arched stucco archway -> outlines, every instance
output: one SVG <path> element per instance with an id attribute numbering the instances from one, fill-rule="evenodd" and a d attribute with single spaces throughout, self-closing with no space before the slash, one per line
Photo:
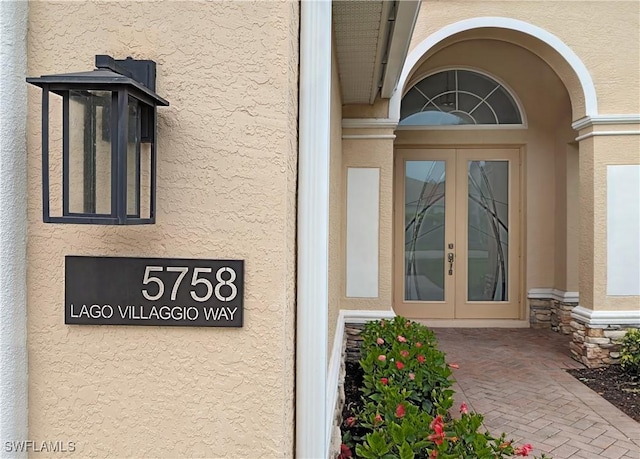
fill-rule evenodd
<path id="1" fill-rule="evenodd" d="M 442 191 L 447 210 L 438 214 L 436 205 L 429 230 L 438 226 L 437 215 L 445 215 L 443 246 L 457 260 L 442 280 L 430 261 L 441 246 L 417 245 L 407 252 L 406 241 L 397 236 L 394 242 L 394 309 L 404 315 L 432 320 L 453 319 L 503 320 L 512 319 L 517 326 L 538 325 L 530 317 L 551 311 L 551 294 L 557 291 L 562 301 L 575 303 L 578 289 L 577 268 L 577 249 L 569 235 L 577 231 L 576 220 L 568 209 L 577 209 L 578 148 L 571 121 L 597 112 L 597 102 L 591 77 L 575 54 L 557 39 L 554 48 L 549 34 L 534 27 L 535 34 L 526 32 L 521 20 L 518 27 L 502 28 L 496 26 L 497 20 L 456 23 L 430 35 L 416 46 L 408 58 L 390 113 L 391 118 L 400 119 L 402 97 L 427 75 L 449 68 L 463 69 L 469 68 L 489 74 L 508 85 L 515 97 L 520 98 L 523 111 L 531 115 L 529 123 L 510 126 L 397 126 L 394 144 L 395 235 L 403 234 L 402 223 L 412 219 L 410 210 L 400 217 L 400 209 L 410 209 L 408 202 L 417 202 L 411 193 L 420 173 L 416 168 L 432 166 L 442 167 L 447 183 L 454 183 L 448 191 Z M 496 262 L 495 266 L 514 267 L 508 275 L 509 291 L 498 308 L 481 312 L 476 299 L 471 299 L 471 289 L 485 289 L 499 278 L 479 269 L 480 252 L 479 237 L 470 238 L 472 224 L 462 216 L 471 214 L 466 202 L 468 176 L 466 166 L 483 160 L 497 169 L 508 162 L 509 173 L 505 172 L 503 177 L 519 194 L 506 194 L 497 201 L 509 202 L 509 216 L 503 222 L 510 253 L 508 262 Z M 421 286 L 418 302 L 405 291 L 409 277 Z M 445 299 L 436 300 L 422 294 L 430 289 L 445 292 Z M 403 261 L 407 256 L 416 258 L 411 271 Z M 473 277 L 492 280 L 470 282 L 472 265 L 475 271 Z M 423 182 L 432 184 L 433 178 L 429 176 Z"/>
<path id="2" fill-rule="evenodd" d="M 588 116 L 592 117 L 598 115 L 598 107 L 595 87 L 591 75 L 582 61 L 571 48 L 555 35 L 535 25 L 519 20 L 502 17 L 480 17 L 464 20 L 451 24 L 433 33 L 417 45 L 408 55 L 395 92 L 390 101 L 389 108 L 389 119 L 399 120 L 401 100 L 413 72 L 428 55 L 441 44 L 455 36 L 465 32 L 487 29 L 491 30 L 490 37 L 505 34 L 501 39 L 524 47 L 544 60 L 558 75 L 565 85 L 571 98 L 574 120 Z"/>

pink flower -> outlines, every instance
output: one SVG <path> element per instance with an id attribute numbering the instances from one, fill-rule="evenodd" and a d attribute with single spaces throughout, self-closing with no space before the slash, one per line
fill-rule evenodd
<path id="1" fill-rule="evenodd" d="M 414 345 L 418 348 L 422 347 L 422 343 L 420 342 L 418 342 Z"/>
<path id="2" fill-rule="evenodd" d="M 382 422 L 383 420 L 381 415 L 377 413 L 374 419 L 374 424 L 377 424 Z"/>
<path id="3" fill-rule="evenodd" d="M 386 356 L 384 355 L 379 355 L 378 358 L 379 361 L 384 361 L 386 360 Z"/>
<path id="4" fill-rule="evenodd" d="M 380 345 L 384 344 L 384 340 L 382 338 L 378 337 L 376 341 L 378 345 Z"/>
<path id="5" fill-rule="evenodd" d="M 401 351 L 400 352 L 401 356 L 405 358 L 408 357 L 409 353 L 407 350 L 403 350 Z"/>
<path id="6" fill-rule="evenodd" d="M 460 407 L 460 413 L 463 414 L 468 414 L 468 408 L 466 404 L 466 403 L 463 402 Z"/>
<path id="7" fill-rule="evenodd" d="M 404 368 L 404 364 L 402 362 L 398 361 L 397 363 L 396 361 L 396 366 L 398 370 L 402 370 Z"/>
<path id="8" fill-rule="evenodd" d="M 404 407 L 403 404 L 399 404 L 396 409 L 396 413 L 395 411 L 396 417 L 400 418 L 404 417 L 406 412 Z"/>
<path id="9" fill-rule="evenodd" d="M 406 342 L 406 338 L 400 335 L 398 335 L 397 338 L 398 341 L 402 343 L 405 343 Z"/>
<path id="10" fill-rule="evenodd" d="M 345 420 L 345 424 L 349 427 L 353 427 L 356 423 L 356 418 L 354 417 L 349 417 Z"/>
<path id="11" fill-rule="evenodd" d="M 382 377 L 380 380 L 383 385 L 387 385 L 388 383 L 388 378 Z"/>
<path id="12" fill-rule="evenodd" d="M 408 376 L 410 380 L 414 380 L 415 378 L 415 374 L 413 373 L 409 373 Z"/>
<path id="13" fill-rule="evenodd" d="M 452 363 L 448 365 L 450 366 L 449 367 L 453 369 L 458 369 L 460 368 L 458 364 Z"/>
<path id="14" fill-rule="evenodd" d="M 528 456 L 529 452 L 530 452 L 534 449 L 533 448 L 531 444 L 525 444 L 520 447 L 516 448 L 515 447 L 514 453 L 515 455 L 520 456 Z"/>
<path id="15" fill-rule="evenodd" d="M 418 354 L 417 359 L 419 362 L 420 363 L 424 363 L 425 359 L 425 357 L 421 355 L 419 355 Z"/>

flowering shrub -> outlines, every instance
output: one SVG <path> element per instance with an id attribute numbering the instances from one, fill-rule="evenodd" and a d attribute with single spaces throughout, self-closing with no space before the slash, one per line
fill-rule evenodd
<path id="1" fill-rule="evenodd" d="M 627 372 L 634 375 L 640 376 L 640 329 L 633 329 L 627 331 L 621 342 L 620 360 L 622 368 Z"/>
<path id="2" fill-rule="evenodd" d="M 517 456 L 528 456 L 533 448 L 528 444 L 517 447 L 507 440 L 505 434 L 495 438 L 486 432 L 479 432 L 483 418 L 480 414 L 471 412 L 465 403 L 460 406 L 460 418 L 454 419 L 448 414 L 453 405 L 451 368 L 458 368 L 455 364 L 447 365 L 444 354 L 437 349 L 435 335 L 426 327 L 400 317 L 368 323 L 362 333 L 361 358 L 360 364 L 364 372 L 362 392 L 363 407 L 357 415 L 346 420 L 344 425 L 349 428 L 344 435 L 340 459 L 351 457 L 370 459 L 394 459 L 433 458 L 448 459 L 471 458 L 503 458 Z"/>
<path id="3" fill-rule="evenodd" d="M 445 389 L 451 386 L 451 371 L 445 361 L 445 355 L 435 347 L 436 340 L 433 332 L 420 324 L 397 317 L 389 322 L 384 320 L 368 323 L 361 335 L 363 339 L 361 347 L 362 359 L 360 363 L 365 372 L 363 392 L 366 398 L 381 391 L 383 386 L 387 385 L 401 387 L 409 391 L 408 400 L 430 414 L 434 414 L 434 397 L 443 393 Z M 443 411 L 449 410 L 450 406 L 442 406 Z"/>

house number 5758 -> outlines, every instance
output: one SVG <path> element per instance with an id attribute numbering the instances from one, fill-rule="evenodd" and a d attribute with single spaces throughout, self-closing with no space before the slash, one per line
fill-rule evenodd
<path id="1" fill-rule="evenodd" d="M 228 302 L 233 300 L 237 295 L 237 287 L 234 283 L 236 279 L 236 274 L 235 270 L 229 267 L 223 267 L 218 269 L 215 274 L 216 285 L 214 286 L 208 278 L 199 276 L 203 273 L 211 273 L 213 268 L 207 268 L 195 267 L 191 277 L 191 286 L 195 287 L 200 284 L 204 285 L 206 292 L 203 296 L 199 296 L 195 288 L 189 291 L 193 300 L 200 302 L 206 302 L 214 295 L 220 302 Z M 146 266 L 142 284 L 145 285 L 155 284 L 157 288 L 157 294 L 151 294 L 148 289 L 142 289 L 142 293 L 145 298 L 150 301 L 156 301 L 164 295 L 165 291 L 165 285 L 162 279 L 151 274 L 158 272 L 164 272 L 165 268 L 161 266 Z M 167 272 L 179 273 L 172 287 L 170 296 L 171 302 L 176 300 L 178 290 L 184 278 L 189 272 L 189 267 L 166 267 Z M 230 292 L 227 296 L 223 295 L 222 287 L 229 287 L 223 291 Z"/>

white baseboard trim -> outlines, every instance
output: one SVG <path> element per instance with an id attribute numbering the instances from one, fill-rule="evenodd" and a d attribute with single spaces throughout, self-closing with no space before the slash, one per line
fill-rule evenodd
<path id="1" fill-rule="evenodd" d="M 610 311 L 606 311 L 592 310 L 581 306 L 577 306 L 572 311 L 571 316 L 577 321 L 588 325 L 595 328 L 600 328 L 609 325 L 628 325 L 640 327 L 640 310 Z"/>
<path id="2" fill-rule="evenodd" d="M 396 314 L 390 310 L 385 311 L 361 310 L 340 310 L 337 321 L 327 375 L 326 412 L 325 420 L 327 424 L 326 428 L 327 436 L 326 450 L 329 455 L 331 443 L 335 410 L 338 398 L 338 392 L 340 372 L 340 368 L 343 356 L 342 351 L 345 327 L 345 323 L 355 323 L 362 324 L 372 320 L 387 319 L 393 318 Z"/>
<path id="3" fill-rule="evenodd" d="M 563 302 L 572 303 L 579 303 L 579 292 L 567 292 L 560 290 L 552 288 L 533 288 L 528 291 L 527 297 L 530 299 L 552 299 Z"/>

